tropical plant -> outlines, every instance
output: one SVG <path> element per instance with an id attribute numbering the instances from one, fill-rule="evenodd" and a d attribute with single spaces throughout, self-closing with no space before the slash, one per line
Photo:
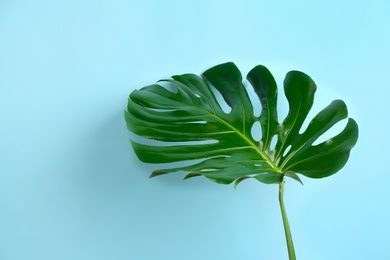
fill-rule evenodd
<path id="1" fill-rule="evenodd" d="M 139 159 L 146 163 L 167 163 L 187 161 L 187 165 L 152 171 L 151 177 L 179 171 L 187 173 L 184 179 L 201 175 L 220 184 L 229 184 L 234 182 L 234 186 L 246 179 L 253 178 L 263 183 L 279 185 L 279 201 L 285 232 L 289 259 L 296 259 L 291 235 L 283 200 L 285 176 L 301 182 L 298 173 L 310 178 L 323 178 L 338 172 L 347 162 L 351 150 L 358 138 L 358 127 L 355 121 L 349 118 L 345 128 L 337 135 L 319 144 L 313 144 L 318 138 L 335 124 L 348 116 L 347 108 L 344 102 L 340 100 L 333 101 L 313 118 L 305 130 L 301 129 L 306 118 L 313 104 L 316 85 L 308 75 L 298 71 L 289 71 L 284 81 L 284 91 L 289 104 L 289 112 L 283 121 L 279 124 L 277 112 L 277 86 L 275 80 L 267 68 L 261 65 L 255 67 L 248 73 L 247 77 L 260 101 L 262 108 L 260 116 L 254 116 L 254 109 L 242 80 L 241 73 L 233 62 L 218 65 L 204 72 L 202 77 L 192 74 L 178 75 L 132 92 L 129 97 L 127 109 L 125 115 L 128 130 L 141 137 L 170 143 L 165 145 L 131 141 L 132 146 Z M 257 121 L 261 126 L 261 139 L 256 141 L 252 134 L 252 128 Z M 230 108 L 230 112 L 224 112 L 215 95 L 218 91 Z M 276 137 L 276 142 L 271 141 Z"/>

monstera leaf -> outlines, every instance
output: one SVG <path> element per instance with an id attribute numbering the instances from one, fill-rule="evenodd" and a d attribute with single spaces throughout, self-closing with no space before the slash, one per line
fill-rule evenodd
<path id="1" fill-rule="evenodd" d="M 355 121 L 349 118 L 345 128 L 337 135 L 319 144 L 313 145 L 316 140 L 339 121 L 348 117 L 346 104 L 340 100 L 333 101 L 310 121 L 306 129 L 301 129 L 313 103 L 316 86 L 312 79 L 302 72 L 292 71 L 287 74 L 284 83 L 284 91 L 289 104 L 289 112 L 282 122 L 278 122 L 277 105 L 277 88 L 275 80 L 266 67 L 259 65 L 252 69 L 247 76 L 262 106 L 261 116 L 254 116 L 254 109 L 243 83 L 241 73 L 233 63 L 226 63 L 214 67 L 203 73 L 202 78 L 192 74 L 179 75 L 132 92 L 129 99 L 125 117 L 128 129 L 135 134 L 145 138 L 164 142 L 168 144 L 130 141 L 139 159 L 146 163 L 169 163 L 186 161 L 188 165 L 156 170 L 151 175 L 152 177 L 173 172 L 183 171 L 187 173 L 186 178 L 204 176 L 218 183 L 227 184 L 235 182 L 235 185 L 248 178 L 254 178 L 266 184 L 279 183 L 279 200 L 285 233 L 288 252 L 290 260 L 296 260 L 292 238 L 283 200 L 284 188 L 284 177 L 290 177 L 301 182 L 298 174 L 313 178 L 322 178 L 334 174 L 346 164 L 351 150 L 358 140 L 358 127 Z M 226 114 L 214 94 L 218 91 L 231 109 Z M 257 140 L 251 135 L 256 123 L 261 125 L 261 139 Z"/>
<path id="2" fill-rule="evenodd" d="M 351 149 L 357 141 L 358 129 L 356 122 L 350 118 L 343 131 L 334 137 L 318 145 L 312 145 L 321 135 L 338 122 L 347 117 L 347 107 L 343 101 L 337 99 L 316 115 L 304 131 L 299 133 L 313 103 L 316 86 L 312 79 L 302 72 L 292 71 L 287 74 L 284 83 L 284 91 L 289 103 L 289 113 L 281 123 L 278 122 L 277 107 L 277 88 L 275 80 L 266 67 L 258 65 L 249 72 L 247 78 L 252 85 L 262 106 L 261 116 L 255 116 L 253 107 L 243 84 L 241 73 L 233 63 L 226 63 L 214 67 L 203 73 L 203 79 L 193 74 L 179 75 L 133 92 L 129 98 L 127 110 L 125 114 L 128 129 L 132 132 L 146 138 L 172 143 L 168 146 L 144 144 L 131 141 L 132 145 L 139 159 L 147 163 L 167 163 L 183 161 L 190 161 L 189 165 L 183 167 L 155 170 L 151 176 L 155 176 L 172 172 L 183 171 L 188 173 L 186 178 L 202 175 L 218 183 L 228 184 L 234 181 L 236 184 L 247 178 L 254 178 L 264 183 L 280 183 L 285 175 L 300 181 L 297 173 L 313 178 L 322 178 L 335 173 L 343 167 L 348 159 Z M 218 90 L 232 110 L 228 113 L 224 112 L 213 93 L 211 86 Z M 251 133 L 254 122 L 260 122 L 262 135 L 260 142 L 254 139 Z M 271 148 L 271 141 L 275 136 L 277 140 L 276 145 Z M 205 159 L 200 162 L 190 164 L 196 159 Z M 160 85 L 169 85 L 170 89 Z M 177 146 L 174 142 L 181 142 Z"/>

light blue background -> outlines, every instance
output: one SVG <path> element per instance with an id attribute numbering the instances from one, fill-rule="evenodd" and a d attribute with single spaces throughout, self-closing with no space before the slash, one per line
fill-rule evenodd
<path id="1" fill-rule="evenodd" d="M 317 112 L 333 99 L 340 98 L 346 101 L 351 116 L 359 122 L 360 138 L 346 167 L 330 178 L 319 180 L 304 179 L 304 187 L 290 179 L 286 185 L 286 203 L 298 260 L 359 259 L 390 259 L 389 182 L 388 163 L 390 26 L 390 5 L 388 1 L 177 1 L 71 1 L 67 0 L 43 1 L 0 0 L 0 260 L 101 259 L 168 260 L 224 260 L 287 259 L 282 223 L 277 200 L 277 186 L 261 184 L 253 180 L 243 182 L 238 187 L 218 185 L 203 178 L 181 181 L 182 174 L 150 179 L 146 178 L 155 167 L 139 163 L 128 141 L 131 135 L 127 132 L 123 117 L 128 95 L 131 91 L 172 75 L 190 72 L 199 74 L 208 68 L 222 62 L 234 61 L 245 74 L 256 64 L 268 66 L 280 84 L 288 70 L 302 70 L 311 76 L 319 86 L 313 111 Z M 280 103 L 286 105 L 284 97 L 280 90 Z"/>

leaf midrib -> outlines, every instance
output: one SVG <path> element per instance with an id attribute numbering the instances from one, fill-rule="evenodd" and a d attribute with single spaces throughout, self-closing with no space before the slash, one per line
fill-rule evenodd
<path id="1" fill-rule="evenodd" d="M 293 123 L 287 132 L 288 133 L 284 136 L 281 147 L 280 148 L 275 157 L 275 162 L 281 156 L 281 152 L 282 152 L 288 138 L 290 134 L 296 123 L 299 116 L 299 112 L 298 114 L 297 112 L 294 118 Z M 287 162 L 292 158 L 290 157 L 286 159 L 280 168 L 281 170 L 285 166 L 286 160 Z M 299 106 L 297 110 L 300 111 L 302 104 L 303 103 L 299 103 Z"/>
<path id="2" fill-rule="evenodd" d="M 219 117 L 215 114 L 210 112 L 210 111 L 199 108 L 200 107 L 192 106 L 196 109 L 201 111 L 206 114 L 207 114 L 216 119 L 229 128 L 240 137 L 261 156 L 274 171 L 278 173 L 281 173 L 281 171 L 273 161 L 268 157 L 266 153 L 253 143 L 246 135 L 242 133 L 236 128 L 232 125 L 227 122 L 220 117 Z M 245 125 L 245 120 L 244 123 Z"/>
<path id="3" fill-rule="evenodd" d="M 312 135 L 309 139 L 300 146 L 296 149 L 285 159 L 280 168 L 283 169 L 291 159 L 292 158 L 293 158 L 295 154 L 299 152 L 302 148 L 312 141 L 313 137 Z M 284 170 L 286 171 L 289 169 Z M 293 165 L 295 165 L 294 163 Z M 289 168 L 291 168 L 290 166 Z M 315 137 L 315 134 L 314 135 Z"/>

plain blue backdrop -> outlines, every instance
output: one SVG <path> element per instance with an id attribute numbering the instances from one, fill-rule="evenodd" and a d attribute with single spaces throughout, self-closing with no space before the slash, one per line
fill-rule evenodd
<path id="1" fill-rule="evenodd" d="M 280 85 L 288 70 L 302 70 L 314 78 L 318 88 L 313 114 L 339 97 L 347 103 L 351 117 L 356 119 L 360 127 L 360 138 L 347 165 L 337 174 L 325 179 L 315 180 L 303 178 L 304 186 L 290 180 L 286 183 L 285 200 L 298 260 L 370 259 L 383 260 L 390 259 L 390 222 L 388 155 L 390 44 L 390 5 L 388 1 L 277 1 L 177 1 L 144 1 L 0 0 L 0 260 L 99 260 L 103 259 L 134 260 L 220 260 L 288 259 L 277 198 L 278 187 L 248 180 L 237 187 L 218 185 L 203 178 L 182 181 L 182 173 L 148 179 L 155 166 L 140 164 L 131 147 L 123 116 L 128 94 L 132 91 L 172 75 L 190 72 L 198 74 L 219 63 L 234 61 L 245 75 L 254 65 L 263 64 L 269 68 Z M 284 94 L 280 91 L 280 104 L 285 104 Z"/>

